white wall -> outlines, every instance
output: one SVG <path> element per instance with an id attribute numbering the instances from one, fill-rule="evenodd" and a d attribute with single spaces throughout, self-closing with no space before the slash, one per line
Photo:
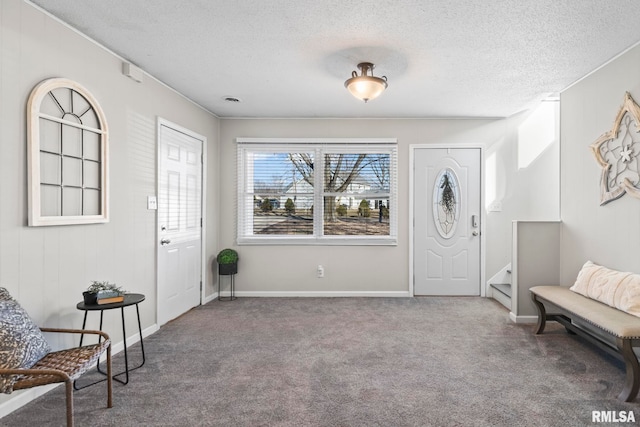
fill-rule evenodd
<path id="1" fill-rule="evenodd" d="M 109 280 L 132 292 L 144 293 L 147 298 L 140 306 L 143 330 L 156 325 L 156 213 L 146 209 L 146 196 L 156 194 L 156 121 L 160 116 L 207 137 L 209 142 L 209 184 L 213 189 L 218 183 L 214 166 L 217 162 L 218 119 L 148 76 L 143 83 L 137 83 L 121 74 L 122 63 L 120 59 L 21 0 L 1 0 L 0 5 L 0 286 L 7 287 L 40 325 L 79 328 L 82 323 L 82 313 L 75 308 L 90 280 Z M 27 227 L 26 104 L 30 92 L 37 83 L 49 77 L 65 77 L 79 82 L 95 96 L 106 114 L 110 133 L 110 195 L 111 221 L 105 224 L 47 227 Z M 122 340 L 120 321 L 115 311 L 105 315 L 105 329 L 111 333 L 116 344 Z M 209 242 L 217 240 L 215 214 L 209 216 Z M 207 208 L 214 211 L 216 195 L 213 191 Z M 131 310 L 126 324 L 135 325 L 135 310 Z M 96 313 L 90 326 L 98 328 Z"/>
<path id="2" fill-rule="evenodd" d="M 640 102 L 640 46 L 637 46 L 567 89 L 561 95 L 561 208 L 563 227 L 561 239 L 562 257 L 561 276 L 562 284 L 567 286 L 573 284 L 578 271 L 587 259 L 615 269 L 640 273 L 640 262 L 638 256 L 640 252 L 640 200 L 627 195 L 600 207 L 600 180 L 601 170 L 588 147 L 601 135 L 610 130 L 621 105 L 626 91 L 630 92 L 636 101 Z M 634 139 L 639 140 L 636 132 Z"/>
<path id="3" fill-rule="evenodd" d="M 409 183 L 411 172 L 409 161 L 409 147 L 413 144 L 480 144 L 491 147 L 497 144 L 501 165 L 499 176 L 502 190 L 503 212 L 487 216 L 486 249 L 487 278 L 510 261 L 511 247 L 511 221 L 522 213 L 510 207 L 538 192 L 550 187 L 530 177 L 523 177 L 527 172 L 521 171 L 518 180 L 512 179 L 518 175 L 517 166 L 513 166 L 512 145 L 517 143 L 517 127 L 523 118 L 505 120 L 480 120 L 393 119 L 383 120 L 349 119 L 222 119 L 220 124 L 221 176 L 225 177 L 222 182 L 220 212 L 220 248 L 228 246 L 237 247 L 241 258 L 235 289 L 241 294 L 325 292 L 338 294 L 344 292 L 363 293 L 406 292 L 409 288 Z M 398 243 L 397 247 L 285 246 L 235 246 L 236 208 L 235 202 L 236 150 L 236 137 L 397 137 L 399 149 L 399 194 Z M 536 167 L 555 180 L 555 192 L 545 192 L 547 210 L 531 219 L 558 219 L 557 151 L 549 154 L 545 153 Z M 325 278 L 316 279 L 316 267 L 319 263 L 325 267 Z M 515 185 L 523 187 L 527 191 L 515 189 Z"/>
<path id="4" fill-rule="evenodd" d="M 502 139 L 486 149 L 485 158 L 487 179 L 486 180 L 487 206 L 498 201 L 501 211 L 487 211 L 486 231 L 488 242 L 486 265 L 487 279 L 511 262 L 512 221 L 557 221 L 560 217 L 560 147 L 558 131 L 558 102 L 553 102 L 554 118 L 552 123 L 545 123 L 553 128 L 552 140 L 548 140 L 548 135 L 540 142 L 547 146 L 527 167 L 520 167 L 518 157 L 522 144 L 531 139 L 535 142 L 541 137 L 534 130 L 532 135 L 526 133 L 531 131 L 531 120 L 539 106 L 534 106 L 531 111 L 526 111 L 504 120 L 504 131 Z M 495 189 L 491 190 L 491 178 L 491 174 L 495 175 Z M 493 192 L 496 200 L 489 200 Z"/>

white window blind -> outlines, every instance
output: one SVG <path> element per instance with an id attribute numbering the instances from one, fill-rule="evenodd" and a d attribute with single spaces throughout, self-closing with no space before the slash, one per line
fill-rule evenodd
<path id="1" fill-rule="evenodd" d="M 391 139 L 273 139 L 239 138 L 238 143 L 238 244 L 397 244 L 397 144 Z"/>

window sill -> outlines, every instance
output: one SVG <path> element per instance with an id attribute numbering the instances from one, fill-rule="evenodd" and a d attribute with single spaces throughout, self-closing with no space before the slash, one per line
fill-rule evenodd
<path id="1" fill-rule="evenodd" d="M 304 246 L 391 246 L 397 246 L 397 238 L 393 237 L 380 238 L 374 237 L 369 238 L 355 237 L 350 238 L 346 237 L 324 237 L 320 238 L 306 237 L 299 238 L 293 237 L 243 237 L 238 239 L 238 245 L 262 245 L 266 246 L 275 245 L 282 245 L 293 246 L 297 245 Z"/>

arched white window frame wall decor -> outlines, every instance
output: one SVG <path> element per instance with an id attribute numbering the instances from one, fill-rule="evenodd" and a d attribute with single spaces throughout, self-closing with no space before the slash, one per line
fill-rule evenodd
<path id="1" fill-rule="evenodd" d="M 108 131 L 106 118 L 99 104 L 89 91 L 74 81 L 62 78 L 52 78 L 39 83 L 30 94 L 27 107 L 28 172 L 29 206 L 29 226 L 38 226 L 101 223 L 108 222 Z"/>

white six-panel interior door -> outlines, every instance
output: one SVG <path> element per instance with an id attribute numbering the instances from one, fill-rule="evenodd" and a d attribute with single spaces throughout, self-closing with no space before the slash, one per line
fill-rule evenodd
<path id="1" fill-rule="evenodd" d="M 202 198 L 203 150 L 205 138 L 165 120 L 159 120 L 158 143 L 158 259 L 158 327 L 200 304 L 201 298 L 202 264 Z"/>
<path id="2" fill-rule="evenodd" d="M 414 163 L 413 190 L 413 295 L 481 295 L 481 238 L 480 234 L 481 206 L 481 148 L 416 148 L 413 153 Z"/>

